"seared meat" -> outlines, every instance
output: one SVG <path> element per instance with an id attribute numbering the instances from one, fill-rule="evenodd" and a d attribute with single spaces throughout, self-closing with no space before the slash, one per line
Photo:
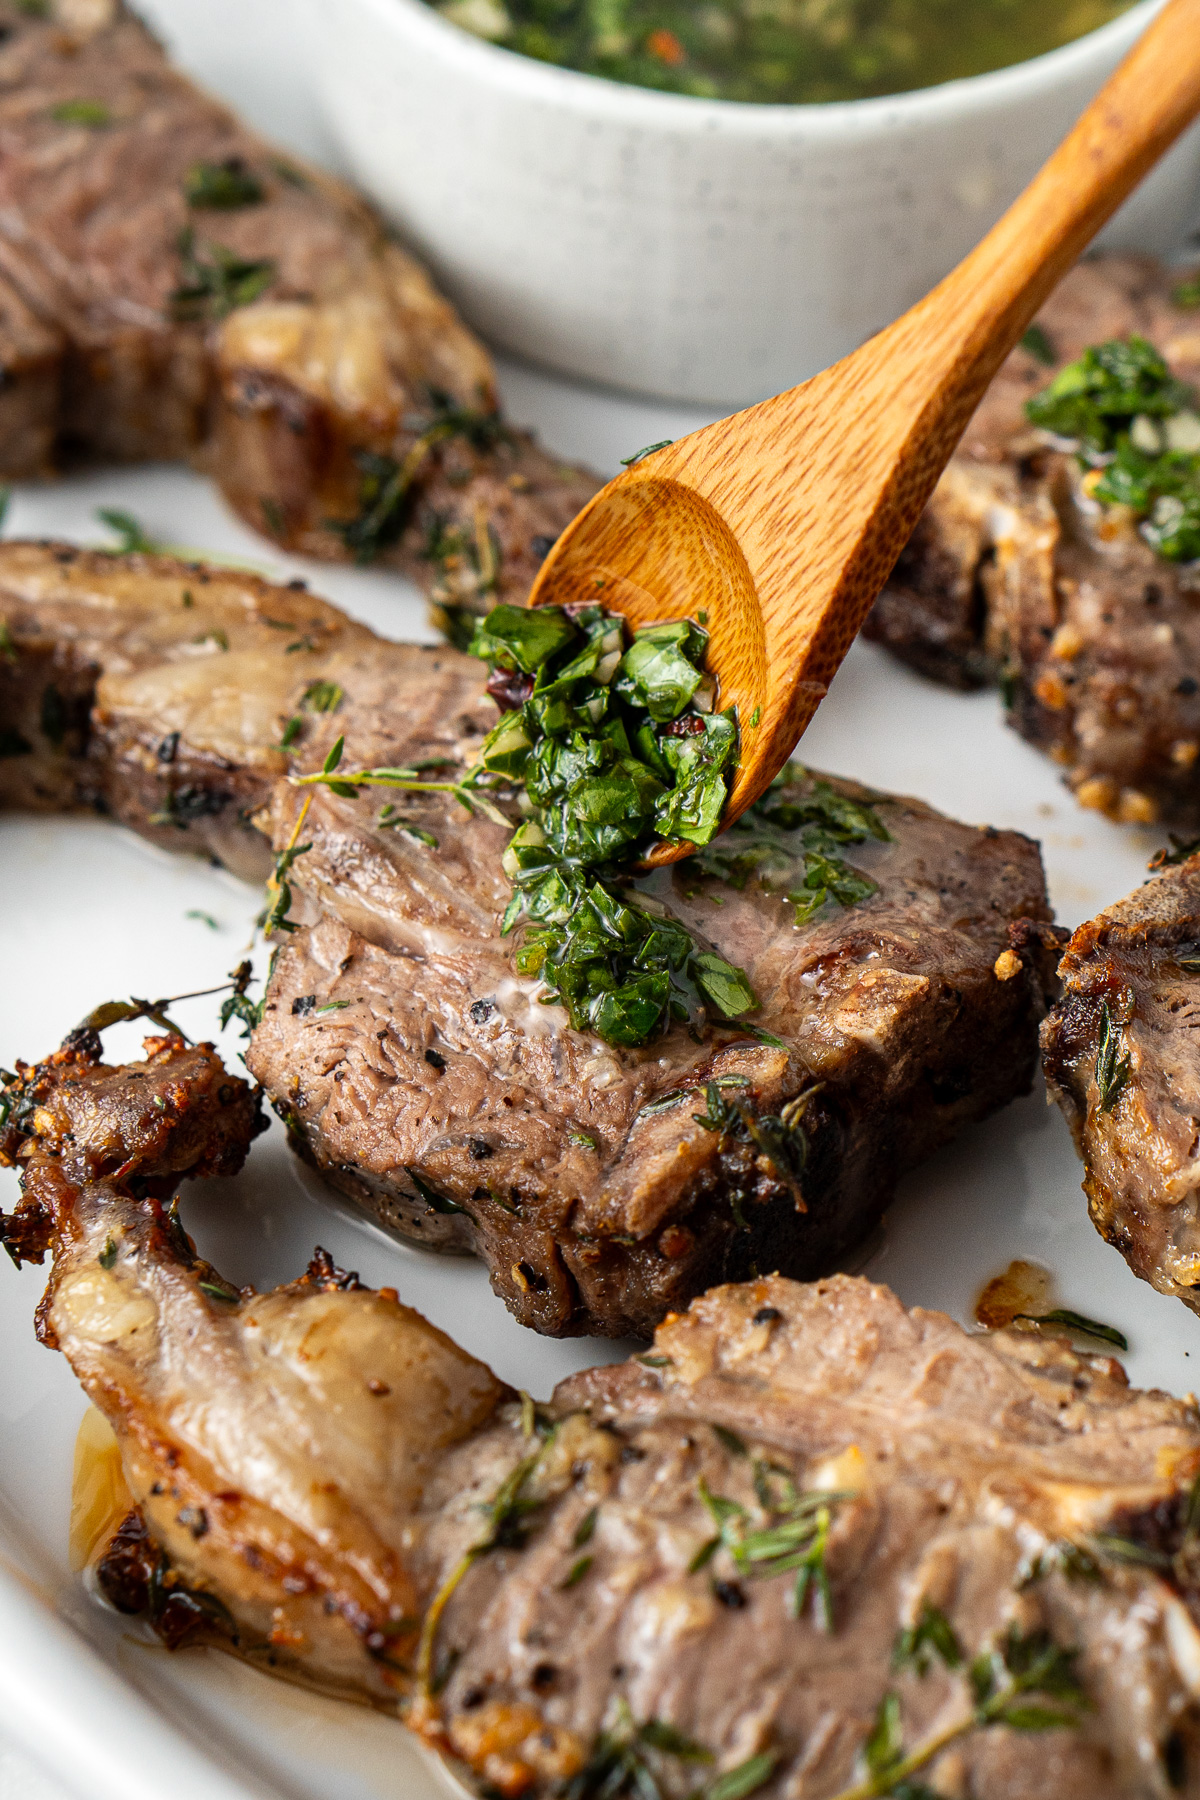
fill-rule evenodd
<path id="1" fill-rule="evenodd" d="M 455 606 L 495 593 L 520 600 L 552 541 L 599 484 L 587 472 L 562 467 L 498 419 L 489 356 L 367 206 L 342 184 L 277 152 L 169 66 L 159 45 L 118 0 L 0 1 L 0 475 L 44 476 L 70 459 L 189 460 L 212 474 L 246 522 L 292 549 L 331 559 L 383 555 Z"/>
<path id="2" fill-rule="evenodd" d="M 1060 965 L 1064 993 L 1042 1027 L 1046 1081 L 1069 1122 L 1085 1168 L 1084 1185 L 1093 1222 L 1143 1279 L 1200 1312 L 1200 1049 L 1195 1028 L 1200 1017 L 1200 856 L 1164 872 L 1075 931 Z"/>
<path id="3" fill-rule="evenodd" d="M 769 1268 L 807 1275 L 832 1268 L 879 1220 L 900 1174 L 961 1128 L 1029 1088 L 1055 944 L 1037 848 L 1019 835 L 957 825 L 915 801 L 876 797 L 885 837 L 849 851 L 871 891 L 849 908 L 829 902 L 801 926 L 787 897 L 806 875 L 800 840 L 785 870 L 737 889 L 686 864 L 642 884 L 706 943 L 747 971 L 763 1004 L 752 1025 L 681 1026 L 645 1050 L 621 1050 L 572 1029 L 537 981 L 517 975 L 499 921 L 510 893 L 500 863 L 507 832 L 444 793 L 395 793 L 389 823 L 377 789 L 348 798 L 314 790 L 289 872 L 293 906 L 247 1061 L 290 1126 L 297 1149 L 389 1229 L 435 1247 L 476 1251 L 516 1316 L 546 1333 L 643 1333 L 714 1281 Z M 12 648 L 0 674 L 0 725 L 29 748 L 0 762 L 1 791 L 15 803 L 93 802 L 163 843 L 203 849 L 244 870 L 254 866 L 255 820 L 272 830 L 277 853 L 292 841 L 304 798 L 283 774 L 319 768 L 335 736 L 345 737 L 344 768 L 439 764 L 443 780 L 470 763 L 495 715 L 481 663 L 453 652 L 386 643 L 307 594 L 155 558 L 116 558 L 11 542 L 0 547 L 0 609 Z M 44 724 L 52 691 L 75 723 L 55 744 Z"/>
<path id="4" fill-rule="evenodd" d="M 1182 380 L 1200 381 L 1200 313 L 1175 306 L 1170 297 L 1187 272 L 1132 258 L 1110 258 L 1082 263 L 1066 278 L 1040 315 L 1039 324 L 1055 360 L 1051 369 L 1024 347 L 1014 351 L 992 384 L 864 630 L 922 672 L 960 688 L 998 679 L 1013 726 L 1057 761 L 1081 804 L 1130 821 L 1200 822 L 1200 579 L 1195 566 L 1166 562 L 1137 534 L 1136 521 L 1089 498 L 1075 457 L 1050 450 L 1024 416 L 1023 403 L 1090 344 L 1135 333 L 1150 339 Z"/>
<path id="5" fill-rule="evenodd" d="M 653 1773 L 669 1800 L 686 1800 L 739 1770 L 737 1792 L 820 1797 L 893 1791 L 971 1794 L 978 1800 L 1114 1800 L 1200 1792 L 1200 1576 L 1189 1500 L 1200 1457 L 1196 1403 L 1129 1391 L 1117 1362 L 1074 1354 L 1061 1340 L 1011 1332 L 969 1337 L 943 1315 L 905 1310 L 888 1290 L 845 1276 L 805 1287 L 775 1276 L 715 1290 L 660 1328 L 651 1355 L 566 1380 L 544 1408 L 524 1404 L 387 1290 L 372 1294 L 318 1253 L 306 1278 L 263 1295 L 233 1289 L 195 1255 L 174 1218 L 109 1175 L 40 1110 L 25 1141 L 5 1140 L 5 1157 L 26 1164 L 26 1205 L 53 1175 L 54 1267 L 40 1319 L 116 1432 L 132 1507 L 100 1567 L 101 1586 L 127 1611 L 146 1605 L 168 1639 L 200 1635 L 310 1683 L 393 1707 L 491 1794 L 633 1795 Z M 152 1081 L 177 1068 L 180 1110 L 212 1053 L 152 1044 Z M 109 1102 L 147 1072 L 137 1064 L 101 1078 Z M 21 1074 L 51 1100 L 63 1061 Z"/>

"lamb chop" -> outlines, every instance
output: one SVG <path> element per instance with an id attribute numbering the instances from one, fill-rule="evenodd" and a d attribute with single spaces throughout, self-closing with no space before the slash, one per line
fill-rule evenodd
<path id="1" fill-rule="evenodd" d="M 185 1173 L 235 1168 L 258 1124 L 253 1099 L 207 1047 L 152 1037 L 144 1063 L 109 1069 L 86 1031 L 8 1084 L 0 1157 L 22 1168 L 24 1199 L 4 1229 L 18 1259 L 54 1256 L 38 1331 L 65 1355 L 116 1434 L 130 1503 L 95 1570 L 100 1590 L 124 1612 L 146 1612 L 167 1642 L 210 1641 L 304 1683 L 394 1709 L 485 1792 L 512 1796 L 825 1797 L 970 1793 L 979 1800 L 1114 1800 L 1200 1792 L 1200 1543 L 1195 1524 L 1200 1425 L 1194 1402 L 1130 1390 L 1117 1362 L 1016 1330 L 971 1338 L 942 1314 L 905 1310 L 887 1289 L 847 1276 L 805 1286 L 774 1276 L 716 1289 L 659 1327 L 652 1353 L 567 1379 L 544 1406 L 517 1396 L 386 1289 L 371 1293 L 319 1251 L 302 1278 L 265 1294 L 235 1289 L 197 1255 L 168 1196 Z"/>
<path id="2" fill-rule="evenodd" d="M 1031 425 L 1024 404 L 1090 346 L 1138 335 L 1157 348 L 1175 376 L 1194 386 L 1200 376 L 1200 289 L 1195 278 L 1147 259 L 1109 257 L 1081 263 L 1060 285 L 1021 348 L 1014 351 L 992 384 L 865 628 L 867 634 L 924 674 L 962 689 L 998 681 L 1014 728 L 1055 759 L 1080 803 L 1125 821 L 1200 823 L 1200 587 L 1194 562 L 1169 560 L 1150 546 L 1130 508 L 1099 504 L 1092 494 L 1096 476 Z"/>
<path id="3" fill-rule="evenodd" d="M 498 1291 L 521 1320 L 546 1333 L 644 1334 L 712 1282 L 769 1268 L 807 1275 L 831 1269 L 875 1226 L 900 1175 L 960 1129 L 1029 1088 L 1056 946 L 1037 848 L 1022 836 L 955 824 L 922 805 L 797 772 L 766 815 L 709 847 L 707 869 L 691 862 L 638 884 L 647 905 L 667 906 L 701 942 L 747 971 L 762 1004 L 748 1021 L 681 1022 L 644 1048 L 621 1048 L 575 1028 L 537 979 L 519 974 L 500 922 L 510 892 L 500 864 L 509 828 L 466 811 L 452 791 L 405 792 L 381 809 L 379 791 L 298 790 L 287 775 L 320 770 L 337 736 L 345 741 L 345 768 L 438 765 L 425 775 L 454 787 L 496 716 L 481 662 L 454 652 L 385 642 L 304 591 L 169 561 L 11 542 L 0 545 L 0 732 L 0 796 L 10 804 L 98 807 L 164 845 L 200 850 L 245 873 L 266 872 L 273 851 L 288 866 L 273 888 L 279 948 L 246 1054 L 304 1157 L 387 1228 L 416 1242 L 483 1255 Z M 833 868 L 808 834 L 847 812 L 865 824 L 845 851 L 839 901 L 812 892 L 812 871 Z"/>
<path id="4" fill-rule="evenodd" d="M 520 600 L 554 538 L 599 484 L 588 472 L 562 466 L 498 417 L 490 357 L 368 206 L 342 183 L 275 150 L 172 68 L 159 45 L 119 0 L 0 0 L 0 476 L 38 478 L 75 461 L 187 460 L 212 476 L 250 526 L 294 550 L 333 560 L 384 560 L 432 588 L 446 619 L 496 593 Z"/>
<path id="5" fill-rule="evenodd" d="M 1155 878 L 1074 932 L 1060 966 L 1064 992 L 1043 1025 L 1042 1038 L 1047 1085 L 1066 1116 L 1085 1166 L 1084 1185 L 1093 1222 L 1141 1278 L 1200 1312 L 1200 1213 L 1196 1154 L 1200 1124 L 1200 1060 L 1194 1035 L 1200 1007 L 1200 858 L 1184 851 L 1184 861 L 1164 862 Z"/>

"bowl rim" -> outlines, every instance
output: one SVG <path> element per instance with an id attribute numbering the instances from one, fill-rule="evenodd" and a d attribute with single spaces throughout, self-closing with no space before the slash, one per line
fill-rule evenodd
<path id="1" fill-rule="evenodd" d="M 542 62 L 478 37 L 442 17 L 426 0 L 359 0 L 359 4 L 376 15 L 383 29 L 412 40 L 441 61 L 455 63 L 482 86 L 507 90 L 513 99 L 625 125 L 739 136 L 839 137 L 952 120 L 974 112 L 998 111 L 1013 101 L 1034 98 L 1128 50 L 1167 0 L 1137 0 L 1126 12 L 1069 43 L 1035 57 L 991 71 L 893 95 L 813 103 L 755 103 L 665 93 Z M 343 8 L 325 0 L 322 9 L 330 21 Z"/>

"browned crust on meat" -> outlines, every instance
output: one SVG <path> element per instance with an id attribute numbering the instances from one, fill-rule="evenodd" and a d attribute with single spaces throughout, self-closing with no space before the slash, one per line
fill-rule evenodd
<path id="1" fill-rule="evenodd" d="M 274 149 L 174 69 L 141 23 L 116 0 L 81 9 L 57 0 L 39 15 L 11 0 L 0 0 L 0 403 L 0 475 L 28 479 L 77 461 L 190 460 L 213 476 L 245 522 L 292 550 L 343 562 L 355 556 L 336 527 L 360 513 L 368 470 L 415 461 L 411 490 L 378 554 L 454 606 L 481 607 L 492 597 L 522 599 L 549 545 L 598 485 L 596 477 L 546 456 L 528 435 L 500 426 L 489 355 L 368 206 L 346 185 Z M 209 264 L 226 252 L 246 264 L 269 265 L 270 279 L 255 298 L 207 318 L 181 314 L 177 294 L 192 282 L 182 242 L 190 231 L 194 254 Z M 259 185 L 261 200 L 229 210 L 189 206 L 184 189 L 190 170 L 232 160 Z M 477 445 L 458 428 L 420 452 L 427 426 L 453 414 L 487 427 Z M 82 100 L 102 109 L 103 123 L 91 124 L 59 111 Z"/>
<path id="2" fill-rule="evenodd" d="M 1200 858 L 1194 858 L 1154 879 L 1074 932 L 1059 968 L 1064 990 L 1041 1028 L 1047 1085 L 1067 1118 L 1085 1167 L 1084 1185 L 1093 1222 L 1142 1278 L 1200 1312 L 1200 1046 L 1196 1041 L 1200 993 Z M 1106 1066 L 1099 1056 L 1106 1031 L 1114 1041 Z"/>
<path id="3" fill-rule="evenodd" d="M 1057 359 L 1049 369 L 1024 348 L 1013 352 L 989 390 L 864 631 L 924 674 L 959 688 L 999 681 L 1011 725 L 1055 760 L 1081 804 L 1129 822 L 1200 824 L 1200 579 L 1194 566 L 1165 562 L 1139 536 L 1135 522 L 1088 499 L 1075 458 L 1051 450 L 1025 420 L 1022 403 L 1091 343 L 1139 332 L 1157 345 L 1178 377 L 1193 383 L 1200 379 L 1200 314 L 1176 306 L 1170 297 L 1188 273 L 1144 258 L 1110 257 L 1082 263 L 1064 280 L 1039 317 Z"/>

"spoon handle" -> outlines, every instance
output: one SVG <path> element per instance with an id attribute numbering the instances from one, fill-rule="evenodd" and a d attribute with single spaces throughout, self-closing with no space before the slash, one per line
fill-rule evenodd
<path id="1" fill-rule="evenodd" d="M 1095 234 L 1200 110 L 1200 0 L 1169 0 L 1034 179 L 972 253 L 921 302 L 874 341 L 894 369 L 905 363 L 905 387 L 925 393 L 940 415 L 929 448 L 942 459 L 957 440 L 992 376 L 1044 301 Z"/>

